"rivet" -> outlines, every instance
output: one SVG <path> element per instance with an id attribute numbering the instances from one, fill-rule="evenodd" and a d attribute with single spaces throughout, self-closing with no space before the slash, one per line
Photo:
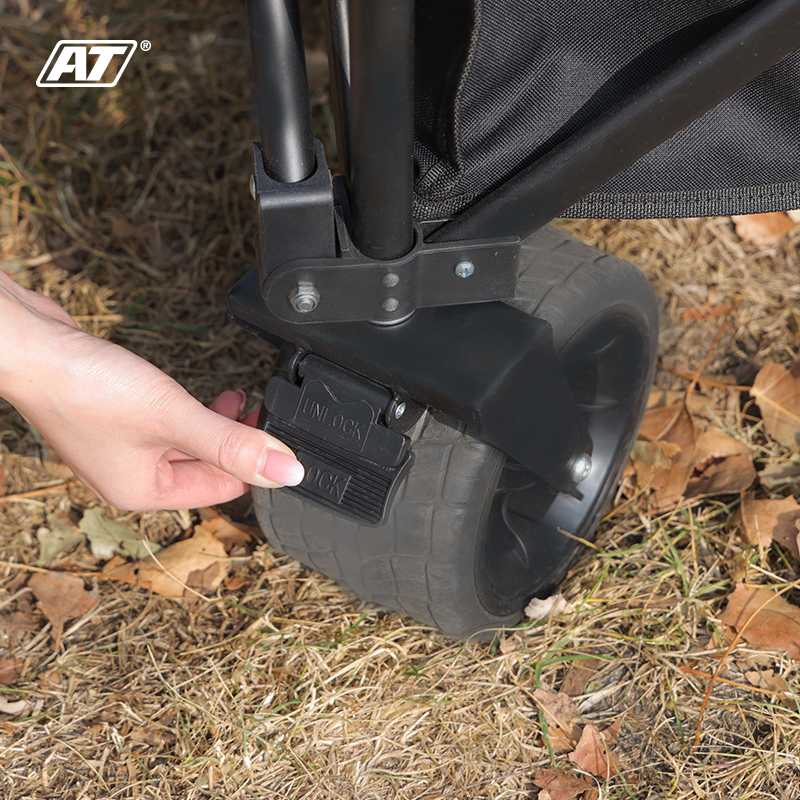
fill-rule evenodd
<path id="1" fill-rule="evenodd" d="M 460 278 L 467 278 L 473 274 L 476 269 L 472 261 L 465 260 L 458 263 L 455 268 L 455 274 Z"/>

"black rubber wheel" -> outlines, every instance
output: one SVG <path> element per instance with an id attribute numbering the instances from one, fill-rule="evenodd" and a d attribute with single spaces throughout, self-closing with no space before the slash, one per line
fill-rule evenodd
<path id="1" fill-rule="evenodd" d="M 594 441 L 591 474 L 572 495 L 555 494 L 532 474 L 449 416 L 428 412 L 412 431 L 415 463 L 396 497 L 386 523 L 378 527 L 363 526 L 307 504 L 287 492 L 253 489 L 257 518 L 271 544 L 377 604 L 403 613 L 456 638 L 490 639 L 499 628 L 516 624 L 531 596 L 547 597 L 561 582 L 583 546 L 572 537 L 590 539 L 614 489 L 634 439 L 652 381 L 657 345 L 657 313 L 654 295 L 644 275 L 632 265 L 586 245 L 549 226 L 525 241 L 515 305 L 552 323 L 555 347 Z M 520 409 L 520 415 L 536 418 L 535 409 Z"/>

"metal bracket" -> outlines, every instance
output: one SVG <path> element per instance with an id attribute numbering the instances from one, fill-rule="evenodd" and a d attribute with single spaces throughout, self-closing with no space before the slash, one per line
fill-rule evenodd
<path id="1" fill-rule="evenodd" d="M 300 326 L 276 318 L 265 307 L 260 295 L 257 271 L 253 269 L 227 297 L 229 316 L 245 329 L 268 339 L 273 334 L 292 343 L 305 353 L 311 353 L 386 387 L 386 397 L 409 398 L 474 426 L 480 436 L 526 466 L 558 491 L 572 492 L 578 483 L 574 469 L 577 457 L 592 455 L 592 441 L 554 349 L 550 324 L 502 302 L 421 309 L 408 320 L 396 325 L 380 326 L 367 323 Z"/>
<path id="2" fill-rule="evenodd" d="M 391 324 L 407 318 L 419 308 L 468 304 L 513 298 L 516 288 L 520 240 L 516 236 L 434 244 L 424 242 L 422 228 L 415 224 L 415 243 L 411 251 L 401 258 L 383 261 L 366 257 L 353 246 L 341 207 L 335 206 L 331 181 L 322 148 L 318 142 L 316 171 L 307 180 L 287 185 L 272 180 L 264 170 L 260 146 L 254 143 L 254 188 L 259 207 L 259 271 L 261 295 L 272 315 L 291 323 L 363 321 Z"/>

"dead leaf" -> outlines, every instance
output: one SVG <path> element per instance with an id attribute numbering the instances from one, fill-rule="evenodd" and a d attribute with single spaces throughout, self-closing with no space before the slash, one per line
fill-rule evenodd
<path id="1" fill-rule="evenodd" d="M 221 542 L 202 524 L 195 527 L 192 538 L 178 542 L 160 551 L 157 556 L 131 563 L 106 565 L 102 572 L 110 577 L 126 581 L 165 596 L 180 597 L 192 593 L 186 591 L 186 586 L 202 594 L 208 594 L 214 591 L 228 574 L 231 563 Z"/>
<path id="2" fill-rule="evenodd" d="M 771 248 L 776 246 L 784 234 L 791 230 L 795 227 L 795 222 L 784 212 L 767 213 L 744 215 L 735 215 L 731 217 L 736 233 L 740 238 L 761 248 Z"/>
<path id="3" fill-rule="evenodd" d="M 744 498 L 737 514 L 733 520 L 734 524 L 741 524 L 742 537 L 748 543 L 756 541 L 762 547 L 767 549 L 774 540 L 795 558 L 800 561 L 800 553 L 797 542 L 798 529 L 797 524 L 800 519 L 800 504 L 791 496 L 779 500 L 765 499 L 755 499 L 752 495 Z"/>
<path id="4" fill-rule="evenodd" d="M 167 731 L 151 728 L 142 728 L 135 728 L 130 732 L 129 737 L 131 741 L 147 745 L 158 749 L 162 749 L 175 741 L 175 735 Z"/>
<path id="5" fill-rule="evenodd" d="M 752 457 L 743 455 L 734 455 L 717 460 L 707 461 L 701 470 L 697 471 L 689 480 L 685 493 L 685 497 L 696 498 L 721 494 L 737 494 L 748 489 L 756 478 L 756 472 L 752 462 Z"/>
<path id="6" fill-rule="evenodd" d="M 620 772 L 619 764 L 609 748 L 610 744 L 606 742 L 602 733 L 589 723 L 584 729 L 577 748 L 567 756 L 571 761 L 581 768 L 592 774 L 605 779 L 614 772 Z"/>
<path id="7" fill-rule="evenodd" d="M 800 362 L 796 363 L 788 370 L 775 362 L 766 362 L 756 376 L 751 392 L 757 403 L 761 412 L 765 428 L 770 437 L 788 449 L 797 450 L 800 445 Z"/>
<path id="8" fill-rule="evenodd" d="M 548 727 L 548 737 L 555 753 L 562 753 L 573 749 L 580 738 L 582 718 L 572 698 L 562 692 L 552 692 L 542 689 L 537 689 L 534 693 L 534 699 L 542 710 Z"/>
<path id="9" fill-rule="evenodd" d="M 683 497 L 695 462 L 696 439 L 694 425 L 685 404 L 681 402 L 671 405 L 652 408 L 646 411 L 639 433 L 639 439 L 645 439 L 645 444 L 636 444 L 632 456 L 638 484 L 641 488 L 651 490 L 655 509 L 659 510 L 674 505 Z"/>
<path id="10" fill-rule="evenodd" d="M 12 638 L 20 639 L 27 633 L 37 630 L 39 626 L 30 615 L 23 612 L 13 612 L 7 615 L 0 616 L 0 633 Z"/>
<path id="11" fill-rule="evenodd" d="M 549 769 L 537 770 L 534 776 L 534 785 L 541 790 L 538 797 L 542 800 L 543 792 L 547 792 L 551 800 L 596 800 L 598 796 L 597 789 L 591 784 L 581 779 L 569 776 L 557 770 Z"/>
<path id="12" fill-rule="evenodd" d="M 76 528 L 65 514 L 49 514 L 47 518 L 47 526 L 40 527 L 36 534 L 39 542 L 39 551 L 38 564 L 46 563 L 57 555 L 84 539 L 84 534 Z"/>
<path id="13" fill-rule="evenodd" d="M 728 603 L 719 620 L 740 632 L 744 627 L 742 638 L 752 645 L 768 649 L 785 651 L 792 659 L 800 659 L 800 608 L 789 603 L 769 588 L 749 586 L 739 583 L 728 599 Z M 760 608 L 766 602 L 765 606 Z"/>
<path id="14" fill-rule="evenodd" d="M 154 554 L 161 550 L 161 546 L 146 539 L 127 525 L 107 517 L 97 508 L 90 508 L 85 512 L 80 524 L 81 529 L 89 540 L 92 553 L 97 559 L 103 561 L 111 559 L 114 554 L 118 553 L 140 559 L 150 554 Z"/>
<path id="15" fill-rule="evenodd" d="M 202 521 L 200 525 L 209 531 L 216 539 L 222 543 L 227 554 L 237 547 L 247 547 L 253 544 L 253 537 L 243 528 L 220 516 L 214 518 Z"/>
<path id="16" fill-rule="evenodd" d="M 744 675 L 748 682 L 759 688 L 774 692 L 780 696 L 777 700 L 778 704 L 788 708 L 792 708 L 796 705 L 789 686 L 785 680 L 780 675 L 776 675 L 770 668 L 765 670 L 756 670 L 746 671 Z"/>
<path id="17" fill-rule="evenodd" d="M 23 660 L 13 657 L 4 657 L 0 659 L 0 685 L 6 686 L 11 684 L 18 679 L 23 664 Z"/>
<path id="18" fill-rule="evenodd" d="M 598 673 L 608 662 L 604 659 L 589 656 L 573 660 L 572 664 L 566 676 L 562 687 L 562 691 L 571 697 L 579 696 L 584 694 L 589 683 L 596 677 Z"/>
<path id="19" fill-rule="evenodd" d="M 538 620 L 545 619 L 555 615 L 571 613 L 574 609 L 574 606 L 568 602 L 560 592 L 558 592 L 544 599 L 533 598 L 526 607 L 524 612 L 527 617 L 531 619 Z"/>
<path id="20" fill-rule="evenodd" d="M 508 655 L 521 649 L 522 643 L 519 636 L 514 635 L 501 637 L 499 645 L 499 650 L 504 655 Z"/>
<path id="21" fill-rule="evenodd" d="M 99 594 L 97 589 L 87 593 L 82 579 L 60 572 L 36 573 L 29 579 L 28 584 L 39 602 L 42 613 L 53 625 L 51 634 L 54 642 L 54 650 L 58 650 L 63 632 L 64 620 L 83 615 L 96 607 L 99 601 Z"/>

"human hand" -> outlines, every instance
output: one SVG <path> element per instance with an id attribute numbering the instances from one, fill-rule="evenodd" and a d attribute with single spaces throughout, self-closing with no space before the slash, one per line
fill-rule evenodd
<path id="1" fill-rule="evenodd" d="M 80 479 L 105 502 L 124 509 L 189 508 L 229 501 L 254 485 L 269 488 L 300 483 L 304 471 L 288 447 L 264 432 L 237 421 L 244 409 L 244 393 L 225 391 L 207 409 L 167 375 L 143 359 L 117 345 L 82 332 L 64 310 L 44 296 L 22 289 L 0 272 L 0 393 L 43 435 Z"/>

